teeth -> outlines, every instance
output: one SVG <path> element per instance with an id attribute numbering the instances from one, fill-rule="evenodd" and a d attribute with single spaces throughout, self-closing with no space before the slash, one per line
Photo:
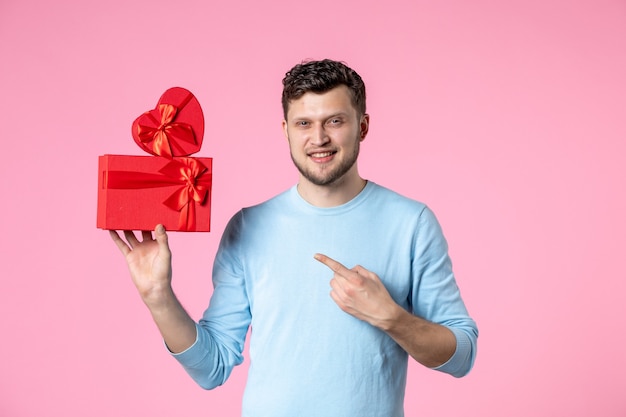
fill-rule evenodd
<path id="1" fill-rule="evenodd" d="M 321 152 L 319 153 L 314 153 L 310 155 L 313 157 L 318 158 L 322 158 L 330 156 L 333 153 L 331 152 Z"/>

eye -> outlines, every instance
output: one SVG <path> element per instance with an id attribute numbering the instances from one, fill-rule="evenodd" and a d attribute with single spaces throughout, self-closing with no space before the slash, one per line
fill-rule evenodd
<path id="1" fill-rule="evenodd" d="M 333 125 L 338 125 L 342 123 L 342 119 L 340 118 L 331 118 L 330 120 L 329 118 L 328 124 Z"/>
<path id="2" fill-rule="evenodd" d="M 301 127 L 307 127 L 309 124 L 309 122 L 305 120 L 301 120 L 296 122 L 296 126 Z"/>

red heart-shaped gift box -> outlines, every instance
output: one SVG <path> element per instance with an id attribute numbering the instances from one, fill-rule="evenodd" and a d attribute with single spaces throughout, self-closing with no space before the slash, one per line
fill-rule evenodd
<path id="1" fill-rule="evenodd" d="M 177 156 L 187 156 L 199 151 L 202 145 L 204 130 L 204 118 L 200 104 L 193 94 L 187 90 L 176 86 L 167 90 L 160 98 L 155 109 L 145 112 L 132 123 L 132 136 L 139 147 L 152 155 L 168 157 Z"/>

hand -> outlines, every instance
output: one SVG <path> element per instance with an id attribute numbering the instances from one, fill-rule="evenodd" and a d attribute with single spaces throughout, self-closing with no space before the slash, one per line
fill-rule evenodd
<path id="1" fill-rule="evenodd" d="M 329 267 L 334 273 L 331 283 L 331 296 L 340 308 L 344 311 L 359 319 L 363 320 L 384 331 L 390 336 L 407 352 L 416 360 L 427 367 L 436 367 L 446 362 L 454 354 L 456 347 L 456 339 L 453 333 L 447 328 L 441 325 L 429 322 L 406 311 L 393 300 L 378 276 L 374 273 L 358 265 L 349 270 L 340 263 L 322 254 L 316 254 L 314 258 Z"/>
<path id="2" fill-rule="evenodd" d="M 172 270 L 171 265 L 171 252 L 168 245 L 168 238 L 163 225 L 157 225 L 154 232 L 155 238 L 153 240 L 151 231 L 143 231 L 141 243 L 132 231 L 124 231 L 126 243 L 116 231 L 110 231 L 110 235 L 126 259 L 132 279 L 144 302 L 148 307 L 157 326 L 166 344 L 172 353 L 178 353 L 188 349 L 195 341 L 197 337 L 195 323 L 184 309 L 174 294 L 171 285 Z"/>
<path id="3" fill-rule="evenodd" d="M 168 238 L 163 225 L 157 225 L 154 232 L 156 239 L 152 239 L 152 231 L 142 231 L 142 242 L 138 240 L 133 232 L 128 230 L 124 231 L 126 242 L 120 237 L 117 231 L 109 231 L 112 238 L 126 259 L 132 279 L 145 303 L 149 304 L 158 300 L 163 291 L 170 293 L 172 272 L 171 263 L 171 252 L 168 245 Z"/>
<path id="4" fill-rule="evenodd" d="M 399 307 L 392 298 L 379 277 L 374 273 L 358 265 L 350 269 L 323 254 L 316 254 L 314 258 L 329 267 L 334 273 L 330 283 L 332 289 L 331 296 L 336 303 L 344 312 L 384 330 L 393 319 L 397 316 Z"/>

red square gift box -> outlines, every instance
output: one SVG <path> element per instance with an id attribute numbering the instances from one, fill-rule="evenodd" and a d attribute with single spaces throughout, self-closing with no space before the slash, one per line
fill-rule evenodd
<path id="1" fill-rule="evenodd" d="M 165 91 L 156 108 L 141 115 L 132 125 L 132 135 L 138 145 L 153 156 L 102 155 L 99 159 L 97 228 L 116 230 L 152 230 L 160 222 L 169 231 L 209 231 L 212 176 L 212 158 L 192 157 L 188 156 L 201 148 L 204 128 L 204 121 L 201 108 L 196 98 L 187 90 L 177 87 Z"/>

